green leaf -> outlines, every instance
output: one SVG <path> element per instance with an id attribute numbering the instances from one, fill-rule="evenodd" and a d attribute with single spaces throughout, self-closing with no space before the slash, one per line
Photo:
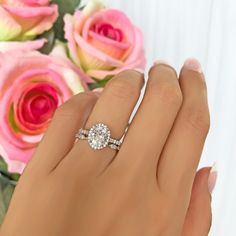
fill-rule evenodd
<path id="1" fill-rule="evenodd" d="M 14 173 L 9 173 L 8 170 L 7 164 L 1 156 L 0 157 L 0 175 L 1 175 L 7 178 L 11 181 L 16 182 L 19 180 L 20 176 L 20 174 Z"/>
<path id="2" fill-rule="evenodd" d="M 52 0 L 52 3 L 56 3 L 59 7 L 59 17 L 56 23 L 55 24 L 54 29 L 56 36 L 56 38 L 62 41 L 65 41 L 64 34 L 64 19 L 63 21 L 64 15 L 68 13 L 73 14 L 78 7 L 79 7 L 81 0 Z"/>
<path id="3" fill-rule="evenodd" d="M 10 180 L 2 175 L 0 173 L 0 224 L 1 226 L 1 222 L 2 223 L 6 213 L 15 188 L 15 183 Z"/>
<path id="4" fill-rule="evenodd" d="M 6 173 L 7 169 L 7 164 L 6 163 L 0 155 L 0 172 L 3 171 L 5 171 Z"/>
<path id="5" fill-rule="evenodd" d="M 4 202 L 4 198 L 1 187 L 0 185 L 0 226 L 2 224 L 4 217 L 6 213 L 6 207 Z"/>
<path id="6" fill-rule="evenodd" d="M 47 43 L 43 46 L 44 47 L 40 49 L 40 53 L 41 52 L 45 54 L 49 54 L 52 50 L 54 46 L 55 42 L 55 33 L 53 29 L 52 29 L 48 31 L 39 36 L 38 38 L 45 38 L 47 39 Z"/>
<path id="7" fill-rule="evenodd" d="M 94 83 L 92 83 L 88 84 L 90 90 L 93 90 L 99 88 L 104 88 L 109 81 L 110 80 L 114 77 L 110 76 L 107 76 L 105 79 L 101 80 L 99 80 L 94 78 L 92 79 L 96 82 Z"/>
<path id="8" fill-rule="evenodd" d="M 10 183 L 6 185 L 3 191 L 4 200 L 5 206 L 6 206 L 8 207 L 14 191 L 15 187 L 16 186 L 14 186 Z"/>

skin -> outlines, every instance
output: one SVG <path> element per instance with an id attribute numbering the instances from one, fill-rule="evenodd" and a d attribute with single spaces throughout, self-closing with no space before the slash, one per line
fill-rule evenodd
<path id="1" fill-rule="evenodd" d="M 210 122 L 206 91 L 206 86 L 203 74 L 183 67 L 179 79 L 173 67 L 163 64 L 157 64 L 150 69 L 149 78 L 144 97 L 138 110 L 130 125 L 122 146 L 118 153 L 108 148 L 98 151 L 91 149 L 86 141 L 80 140 L 74 143 L 74 137 L 80 127 L 90 128 L 93 124 L 101 122 L 107 124 L 111 129 L 113 138 L 120 139 L 125 131 L 134 108 L 139 98 L 144 82 L 143 74 L 130 70 L 121 73 L 111 80 L 100 95 L 90 92 L 77 95 L 60 107 L 56 112 L 48 130 L 29 164 L 23 174 L 16 189 L 4 222 L 0 230 L 0 236 L 75 236 L 79 235 L 84 236 L 181 236 L 204 236 L 208 235 L 211 223 L 211 196 L 208 189 L 208 180 L 210 168 L 203 169 L 196 173 L 201 154 L 208 131 Z"/>

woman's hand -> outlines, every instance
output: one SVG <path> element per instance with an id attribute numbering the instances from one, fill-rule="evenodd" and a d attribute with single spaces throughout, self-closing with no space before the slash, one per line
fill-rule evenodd
<path id="1" fill-rule="evenodd" d="M 1 229 L 1 236 L 140 236 L 181 236 L 204 236 L 208 234 L 211 218 L 210 202 L 211 198 L 207 183 L 210 169 L 201 170 L 196 176 L 196 171 L 209 127 L 209 116 L 206 86 L 200 66 L 195 60 L 188 60 L 182 69 L 179 80 L 174 69 L 168 65 L 158 63 L 151 68 L 145 94 L 140 106 L 127 132 L 121 148 L 118 153 L 108 148 L 98 151 L 93 150 L 84 139 L 74 143 L 74 136 L 82 126 L 88 129 L 97 123 L 104 123 L 110 127 L 113 138 L 120 139 L 123 135 L 128 125 L 130 117 L 137 102 L 144 82 L 143 75 L 134 71 L 124 71 L 111 80 L 99 97 L 92 93 L 83 93 L 75 96 L 57 110 L 49 128 L 30 163 L 27 167 L 17 186 L 4 223 Z"/>

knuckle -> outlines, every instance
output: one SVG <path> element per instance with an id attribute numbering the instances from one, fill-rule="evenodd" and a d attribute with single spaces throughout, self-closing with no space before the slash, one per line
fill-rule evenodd
<path id="1" fill-rule="evenodd" d="M 84 92 L 73 96 L 72 98 L 56 109 L 55 116 L 61 116 L 65 117 L 78 116 L 78 112 L 80 112 L 89 107 L 95 103 L 97 99 L 96 95 L 91 92 Z"/>
<path id="2" fill-rule="evenodd" d="M 207 135 L 208 131 L 209 133 L 210 125 L 210 119 L 209 110 L 205 107 L 201 107 L 199 108 L 192 106 L 183 109 L 184 118 L 187 124 L 189 124 L 191 128 L 195 129 L 196 130 L 204 135 Z"/>
<path id="3" fill-rule="evenodd" d="M 133 97 L 138 97 L 140 93 L 140 89 L 132 82 L 128 80 L 133 79 L 131 78 L 123 79 L 125 78 L 116 77 L 109 82 L 107 90 L 114 96 L 123 99 L 125 99 Z M 119 76 L 121 76 L 120 74 Z"/>
<path id="4" fill-rule="evenodd" d="M 183 99 L 182 93 L 180 88 L 177 84 L 170 82 L 162 82 L 158 83 L 154 83 L 148 88 L 149 92 L 148 92 L 150 97 L 155 99 L 157 98 L 162 102 L 167 105 L 176 107 L 180 107 L 182 103 Z"/>

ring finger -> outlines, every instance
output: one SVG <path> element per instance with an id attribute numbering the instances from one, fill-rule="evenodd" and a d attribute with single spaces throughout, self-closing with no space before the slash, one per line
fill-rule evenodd
<path id="1" fill-rule="evenodd" d="M 121 139 L 128 125 L 129 120 L 135 106 L 139 98 L 142 87 L 144 83 L 144 79 L 142 74 L 135 71 L 129 70 L 119 74 L 112 79 L 107 85 L 102 93 L 93 110 L 85 126 L 86 131 L 94 125 L 98 123 L 102 123 L 108 126 L 111 130 L 111 134 L 112 138 L 119 140 Z M 107 147 L 101 150 L 95 150 L 90 147 L 87 141 L 80 140 L 75 144 L 68 157 L 68 162 L 75 166 L 91 170 L 93 174 L 97 174 L 103 171 L 106 167 L 112 160 L 116 154 L 116 151 L 111 149 Z M 80 161 L 78 162 L 78 157 Z M 79 165 L 76 165 L 77 162 Z"/>

